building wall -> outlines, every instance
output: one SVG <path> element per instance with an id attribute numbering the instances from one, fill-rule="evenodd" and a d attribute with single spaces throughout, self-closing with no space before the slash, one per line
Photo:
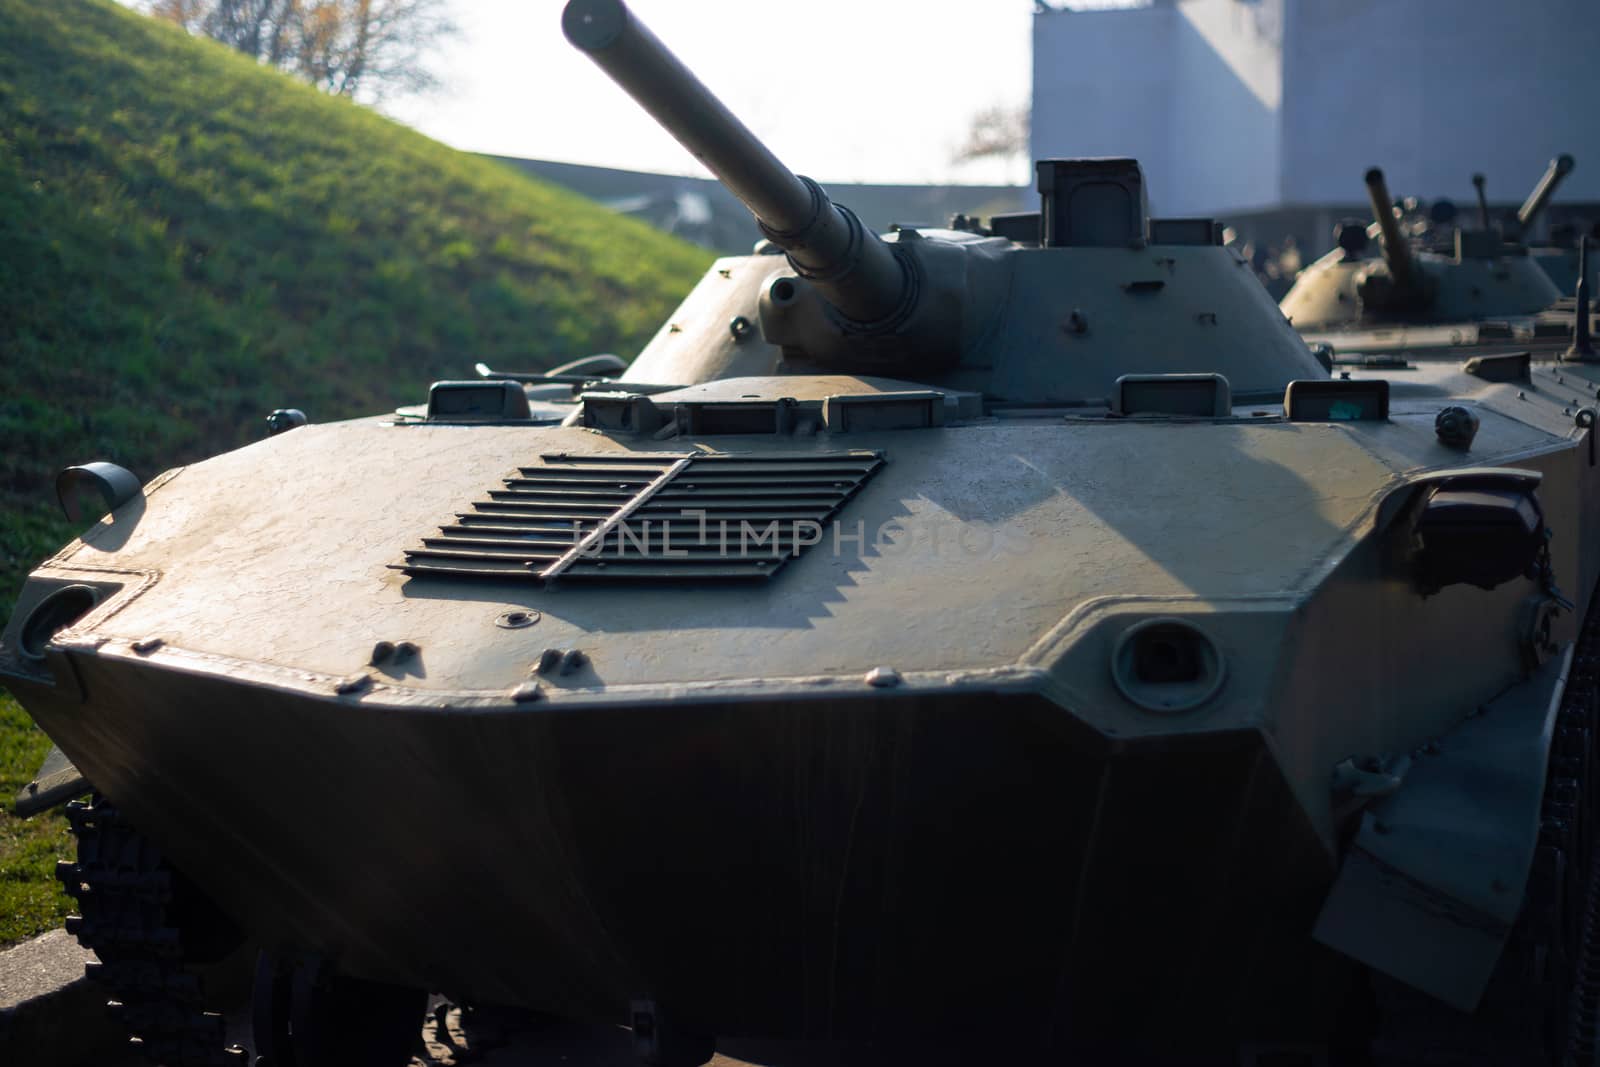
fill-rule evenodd
<path id="1" fill-rule="evenodd" d="M 1360 178 L 1369 165 L 1383 166 L 1394 196 L 1448 197 L 1473 203 L 1472 172 L 1485 173 L 1490 197 L 1520 201 L 1532 188 L 1553 156 L 1570 151 L 1579 164 L 1557 194 L 1560 200 L 1600 199 L 1600 19 L 1600 4 L 1592 0 L 1293 0 L 1284 62 L 1285 80 L 1283 195 L 1290 204 L 1358 200 L 1365 194 Z"/>
<path id="2" fill-rule="evenodd" d="M 1552 155 L 1570 151 L 1579 162 L 1557 199 L 1600 200 L 1600 24 L 1600 1 L 1582 0 L 1156 0 L 1140 9 L 1041 10 L 1034 20 L 1033 148 L 1036 156 L 1133 155 L 1144 165 L 1153 209 L 1165 215 L 1219 215 L 1294 206 L 1360 203 L 1363 171 L 1374 164 L 1384 167 L 1393 194 L 1472 201 L 1471 173 L 1485 172 L 1492 199 L 1519 201 L 1532 188 Z"/>
<path id="3" fill-rule="evenodd" d="M 1172 40 L 1175 24 L 1170 7 L 1164 5 L 1128 10 L 1042 12 L 1033 18 L 1034 56 L 1031 136 L 1033 158 L 1128 156 L 1140 159 L 1152 208 L 1165 214 L 1175 214 L 1167 205 L 1179 194 L 1171 166 L 1175 150 L 1171 130 L 1174 77 Z"/>
<path id="4" fill-rule="evenodd" d="M 1145 171 L 1153 211 L 1169 216 L 1203 214 L 1268 206 L 1276 200 L 1279 145 L 1278 112 L 1281 96 L 1280 41 L 1284 0 L 1180 0 L 1131 9 L 1041 11 L 1034 19 L 1033 149 L 1035 157 L 1112 155 L 1138 157 Z"/>
<path id="5" fill-rule="evenodd" d="M 1284 0 L 1184 0 L 1172 9 L 1177 18 L 1173 136 L 1172 183 L 1178 195 L 1166 211 L 1181 215 L 1217 215 L 1260 208 L 1278 201 L 1281 160 L 1282 38 Z"/>

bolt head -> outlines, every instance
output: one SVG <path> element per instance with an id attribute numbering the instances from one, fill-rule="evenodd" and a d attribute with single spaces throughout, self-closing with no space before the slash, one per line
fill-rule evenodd
<path id="1" fill-rule="evenodd" d="M 352 695 L 363 691 L 370 687 L 372 681 L 371 676 L 363 673 L 348 676 L 338 681 L 335 686 L 335 691 L 340 695 Z"/>
<path id="2" fill-rule="evenodd" d="M 902 681 L 901 675 L 894 668 L 886 666 L 880 666 L 872 669 L 865 675 L 865 680 L 868 685 L 877 688 L 886 688 L 898 686 Z"/>
<path id="3" fill-rule="evenodd" d="M 539 622 L 542 616 L 539 611 L 532 609 L 513 609 L 501 613 L 495 620 L 495 625 L 500 628 L 515 629 L 531 626 Z"/>

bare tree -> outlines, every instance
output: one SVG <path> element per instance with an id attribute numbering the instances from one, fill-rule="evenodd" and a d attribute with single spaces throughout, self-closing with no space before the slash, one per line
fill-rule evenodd
<path id="1" fill-rule="evenodd" d="M 994 105 L 977 112 L 970 121 L 965 141 L 954 155 L 953 162 L 961 163 L 988 158 L 1010 159 L 1015 157 L 1028 158 L 1030 133 L 1028 108 L 1022 106 Z"/>
<path id="2" fill-rule="evenodd" d="M 447 0 L 148 0 L 150 14 L 175 23 L 194 33 L 212 38 L 268 64 L 295 73 L 332 94 L 376 100 L 395 91 L 427 91 L 440 85 L 427 63 L 430 51 L 458 30 L 447 14 Z"/>
<path id="3" fill-rule="evenodd" d="M 292 53 L 296 26 L 301 16 L 302 0 L 154 0 L 147 6 L 152 16 L 176 23 L 192 33 L 209 37 L 271 65 L 295 69 L 295 57 Z"/>
<path id="4" fill-rule="evenodd" d="M 444 0 L 301 0 L 306 10 L 300 24 L 299 50 L 300 73 L 332 94 L 350 96 L 361 94 L 376 99 L 396 90 L 418 92 L 438 88 L 438 80 L 426 64 L 427 52 L 457 30 L 446 14 Z"/>

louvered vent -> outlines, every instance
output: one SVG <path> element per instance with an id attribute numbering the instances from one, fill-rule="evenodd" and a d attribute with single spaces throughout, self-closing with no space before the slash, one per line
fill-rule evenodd
<path id="1" fill-rule="evenodd" d="M 541 582 L 579 580 L 708 580 L 768 578 L 809 545 L 832 537 L 827 522 L 885 461 L 877 452 L 855 451 L 827 454 L 674 454 L 546 455 L 539 466 L 524 467 L 414 549 L 395 567 L 410 575 L 518 579 Z"/>

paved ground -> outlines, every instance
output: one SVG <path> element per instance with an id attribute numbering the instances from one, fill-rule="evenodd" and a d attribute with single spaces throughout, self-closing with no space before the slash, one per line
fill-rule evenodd
<path id="1" fill-rule="evenodd" d="M 0 953 L 0 1011 L 11 1010 L 42 996 L 50 996 L 83 976 L 85 963 L 93 959 L 93 954 L 79 945 L 65 930 L 53 930 Z"/>
<path id="2" fill-rule="evenodd" d="M 121 1033 L 104 1012 L 104 995 L 84 979 L 84 964 L 93 957 L 62 930 L 56 930 L 0 952 L 0 1064 L 27 1064 L 31 1067 L 69 1067 L 77 1063 L 101 1063 L 107 1051 L 119 1047 Z"/>

